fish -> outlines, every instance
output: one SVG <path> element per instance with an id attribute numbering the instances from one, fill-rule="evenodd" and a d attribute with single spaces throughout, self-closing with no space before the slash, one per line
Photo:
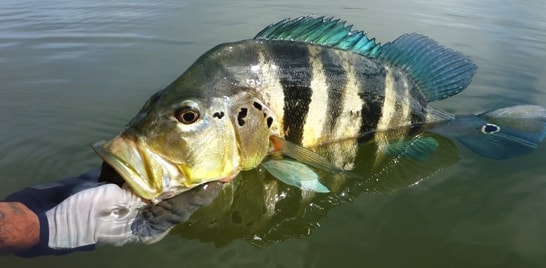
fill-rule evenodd
<path id="1" fill-rule="evenodd" d="M 467 88 L 478 68 L 471 59 L 454 50 L 444 47 L 428 37 L 417 33 L 404 34 L 391 42 L 381 44 L 339 19 L 328 17 L 304 16 L 293 19 L 286 19 L 267 26 L 252 39 L 220 44 L 199 57 L 191 66 L 169 85 L 152 95 L 119 135 L 110 140 L 94 143 L 93 148 L 102 159 L 120 174 L 128 185 L 141 197 L 156 203 L 211 181 L 229 182 L 242 171 L 262 168 L 281 181 L 307 191 L 325 193 L 329 191 L 316 175 L 315 169 L 351 175 L 351 162 L 345 160 L 359 143 L 373 139 L 379 144 L 378 151 L 389 154 L 404 153 L 407 157 L 426 158 L 438 144 L 434 139 L 408 140 L 404 138 L 416 130 L 438 126 L 438 132 L 451 134 L 472 150 L 491 158 L 503 158 L 528 152 L 537 147 L 545 134 L 545 112 L 542 106 L 526 105 L 475 115 L 459 117 L 431 107 L 429 103 L 449 98 Z M 314 151 L 313 147 L 337 142 L 344 143 L 329 158 Z M 383 132 L 394 129 L 396 135 L 381 136 Z"/>
<path id="2" fill-rule="evenodd" d="M 214 197 L 207 196 L 211 203 L 199 208 L 190 218 L 184 217 L 187 205 L 188 196 L 186 192 L 162 201 L 157 205 L 143 208 L 142 216 L 147 219 L 132 224 L 132 230 L 138 229 L 140 234 L 146 234 L 150 237 L 156 237 L 168 228 L 174 228 L 168 233 L 187 239 L 197 239 L 204 242 L 212 242 L 218 247 L 224 246 L 235 240 L 243 239 L 257 247 L 264 247 L 287 239 L 302 238 L 311 235 L 321 224 L 322 219 L 334 208 L 353 201 L 362 193 L 392 193 L 398 190 L 418 185 L 421 181 L 429 178 L 440 170 L 446 169 L 459 161 L 459 153 L 455 143 L 451 138 L 425 131 L 415 132 L 407 136 L 408 141 L 414 139 L 417 143 L 434 139 L 437 143 L 436 150 L 426 160 L 395 154 L 391 152 L 380 159 L 381 163 L 375 162 L 378 145 L 374 138 L 358 145 L 357 152 L 353 159 L 355 168 L 350 172 L 359 174 L 362 178 L 349 178 L 342 174 L 317 171 L 323 183 L 328 186 L 330 192 L 326 194 L 306 191 L 298 191 L 295 187 L 279 181 L 276 176 L 259 169 L 243 171 L 230 183 L 210 182 L 205 186 L 223 187 Z M 320 153 L 334 152 L 346 142 L 350 145 L 352 140 L 339 143 L 332 143 L 312 149 Z M 165 216 L 171 219 L 183 218 L 186 222 L 170 221 L 165 225 Z M 391 135 L 387 132 L 380 135 L 384 137 Z M 352 154 L 344 158 L 353 158 Z"/>

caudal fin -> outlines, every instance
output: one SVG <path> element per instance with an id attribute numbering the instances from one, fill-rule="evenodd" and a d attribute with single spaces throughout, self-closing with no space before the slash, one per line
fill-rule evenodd
<path id="1" fill-rule="evenodd" d="M 495 110 L 474 116 L 456 117 L 450 124 L 451 131 L 455 125 L 458 133 L 455 136 L 460 142 L 476 153 L 483 156 L 494 159 L 503 159 L 517 156 L 532 152 L 544 139 L 546 135 L 546 108 L 541 106 L 531 105 L 519 105 Z"/>

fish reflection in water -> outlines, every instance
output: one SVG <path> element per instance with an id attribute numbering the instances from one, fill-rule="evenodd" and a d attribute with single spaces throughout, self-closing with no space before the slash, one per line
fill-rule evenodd
<path id="1" fill-rule="evenodd" d="M 400 136 L 407 131 L 396 130 L 374 133 L 375 138 L 360 144 L 353 153 L 346 153 L 347 159 L 338 153 L 354 149 L 354 139 L 313 148 L 314 151 L 335 162 L 343 161 L 354 166 L 350 174 L 332 173 L 316 170 L 320 175 L 320 180 L 332 191 L 328 193 L 318 193 L 306 191 L 281 183 L 262 169 L 256 169 L 240 173 L 231 183 L 225 184 L 223 189 L 210 205 L 200 208 L 187 222 L 177 225 L 171 233 L 185 238 L 213 242 L 218 246 L 225 245 L 236 239 L 243 239 L 257 246 L 264 246 L 291 238 L 300 238 L 310 235 L 312 229 L 319 226 L 320 220 L 326 216 L 330 209 L 347 202 L 351 202 L 354 198 L 363 193 L 387 193 L 414 185 L 459 161 L 459 154 L 456 137 L 465 133 L 459 133 L 452 138 L 437 133 L 453 133 L 455 126 L 448 124 L 439 124 L 428 130 L 422 126 L 408 136 Z M 383 149 L 385 141 L 398 140 L 402 147 L 395 150 Z M 519 120 L 521 125 L 525 125 L 529 117 L 525 114 L 519 119 L 512 118 L 506 120 Z M 545 123 L 546 117 L 533 118 Z M 544 115 L 544 109 L 539 109 L 540 113 Z"/>
<path id="2" fill-rule="evenodd" d="M 351 174 L 330 173 L 318 170 L 322 182 L 330 189 L 331 193 L 317 193 L 310 191 L 305 191 L 278 181 L 263 169 L 258 169 L 242 172 L 230 183 L 226 183 L 211 204 L 201 208 L 192 215 L 187 222 L 178 225 L 170 232 L 184 238 L 212 242 L 219 246 L 225 245 L 237 239 L 243 239 L 257 246 L 264 246 L 290 238 L 307 237 L 331 209 L 346 202 L 350 202 L 361 193 L 380 192 L 390 192 L 413 185 L 441 170 L 457 163 L 459 159 L 458 148 L 450 138 L 431 132 L 419 132 L 405 138 L 407 146 L 396 153 L 378 153 L 378 147 L 383 146 L 376 141 L 366 142 L 357 147 L 356 154 L 346 161 L 354 161 L 354 168 Z M 353 146 L 353 140 L 320 146 L 313 150 L 327 157 Z M 422 151 L 418 141 L 423 139 L 432 139 L 437 141 L 435 150 L 427 153 L 425 157 L 416 157 L 412 152 Z M 378 134 L 385 139 L 400 139 L 400 134 L 397 130 Z"/>

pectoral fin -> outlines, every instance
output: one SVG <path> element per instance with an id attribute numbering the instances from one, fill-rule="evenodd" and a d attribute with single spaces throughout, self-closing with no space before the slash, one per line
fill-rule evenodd
<path id="1" fill-rule="evenodd" d="M 295 161 L 284 159 L 277 160 L 273 159 L 265 161 L 261 164 L 269 173 L 279 180 L 289 185 L 295 186 L 303 190 L 325 193 L 330 192 L 327 187 L 320 183 L 318 176 L 314 171 L 304 164 Z"/>
<path id="2" fill-rule="evenodd" d="M 271 139 L 274 146 L 274 150 L 284 155 L 294 159 L 306 165 L 330 172 L 345 172 L 342 168 L 338 167 L 319 154 L 309 149 L 290 142 L 276 136 L 272 136 Z"/>

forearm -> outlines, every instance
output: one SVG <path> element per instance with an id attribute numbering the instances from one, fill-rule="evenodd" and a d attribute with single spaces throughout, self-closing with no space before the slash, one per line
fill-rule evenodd
<path id="1" fill-rule="evenodd" d="M 122 245 L 129 242 L 152 243 L 163 238 L 175 224 L 186 221 L 196 209 L 211 202 L 222 189 L 222 183 L 214 182 L 203 185 L 153 206 L 129 190 L 112 183 L 97 183 L 98 172 L 93 171 L 77 177 L 58 181 L 51 184 L 26 188 L 10 195 L 0 202 L 0 252 L 10 252 L 22 257 L 32 257 L 46 255 L 58 255 L 77 251 L 94 249 L 96 244 Z"/>
<path id="2" fill-rule="evenodd" d="M 0 202 L 0 252 L 12 251 L 26 249 L 30 248 L 35 245 L 38 244 L 40 235 L 40 226 L 38 218 L 36 214 L 23 204 L 19 202 Z"/>
<path id="3" fill-rule="evenodd" d="M 73 194 L 85 189 L 96 186 L 96 182 L 98 175 L 98 170 L 93 170 L 77 177 L 64 179 L 48 184 L 25 188 L 17 192 L 11 194 L 0 201 L 0 253 L 12 253 L 21 257 L 32 257 L 44 255 L 57 255 L 69 253 L 74 250 L 60 250 L 49 248 L 49 231 L 48 220 L 45 213 Z M 94 248 L 90 247 L 75 249 L 76 250 L 85 250 Z"/>

